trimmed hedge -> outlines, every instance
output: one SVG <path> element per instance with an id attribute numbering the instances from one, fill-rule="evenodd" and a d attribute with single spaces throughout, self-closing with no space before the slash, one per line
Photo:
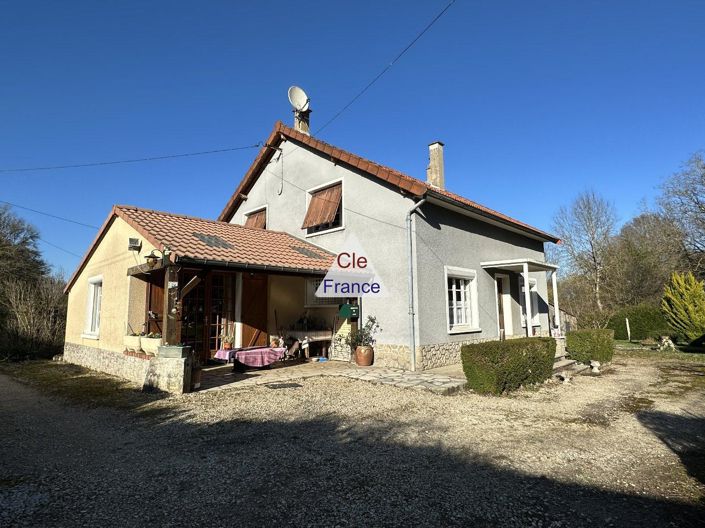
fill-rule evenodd
<path id="1" fill-rule="evenodd" d="M 629 319 L 631 335 L 632 340 L 639 341 L 650 338 L 657 338 L 663 335 L 669 335 L 672 333 L 659 307 L 647 304 L 642 304 L 634 306 L 626 307 L 619 310 L 610 320 L 606 328 L 614 330 L 614 338 L 620 340 L 627 340 L 627 332 L 625 318 Z"/>
<path id="2" fill-rule="evenodd" d="M 614 351 L 614 331 L 610 329 L 587 329 L 568 332 L 566 335 L 566 346 L 567 352 L 570 358 L 582 363 L 589 363 L 592 359 L 603 363 L 611 361 Z"/>
<path id="3" fill-rule="evenodd" d="M 500 394 L 514 390 L 523 385 L 543 382 L 552 375 L 556 344 L 555 340 L 551 338 L 519 338 L 503 341 L 496 341 L 465 345 L 461 349 L 461 356 L 464 372 L 468 382 L 468 387 L 479 393 Z"/>

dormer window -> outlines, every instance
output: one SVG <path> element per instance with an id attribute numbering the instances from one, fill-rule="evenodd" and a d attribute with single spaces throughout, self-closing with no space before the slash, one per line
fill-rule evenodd
<path id="1" fill-rule="evenodd" d="M 266 207 L 264 208 L 247 213 L 245 215 L 246 220 L 244 226 L 262 229 L 266 229 L 267 225 L 267 211 Z"/>
<path id="2" fill-rule="evenodd" d="M 306 229 L 308 235 L 321 233 L 329 230 L 342 228 L 343 224 L 342 217 L 342 182 L 336 183 L 316 188 L 309 191 L 309 200 L 307 212 L 301 229 Z"/>

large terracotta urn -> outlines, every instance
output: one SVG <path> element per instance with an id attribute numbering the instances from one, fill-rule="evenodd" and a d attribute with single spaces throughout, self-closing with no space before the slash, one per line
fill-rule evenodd
<path id="1" fill-rule="evenodd" d="M 369 346 L 358 346 L 355 350 L 355 358 L 357 366 L 371 366 L 374 361 L 374 351 L 373 347 Z"/>

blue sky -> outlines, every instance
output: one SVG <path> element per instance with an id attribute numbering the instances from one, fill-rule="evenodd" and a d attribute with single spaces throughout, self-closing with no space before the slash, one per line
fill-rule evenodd
<path id="1" fill-rule="evenodd" d="M 460 0 L 378 83 L 320 135 L 322 139 L 423 179 L 429 141 L 445 141 L 447 188 L 546 230 L 555 211 L 583 189 L 593 188 L 614 202 L 623 221 L 639 211 L 641 200 L 655 197 L 661 180 L 676 170 L 694 151 L 705 148 L 704 1 L 537 1 L 473 2 Z M 0 1 L 0 169 L 146 157 L 253 144 L 266 138 L 276 120 L 292 121 L 286 90 L 292 83 L 304 86 L 312 100 L 314 130 L 334 114 L 375 75 L 446 5 L 447 1 L 268 2 L 44 1 Z M 246 151 L 108 167 L 0 174 L 0 199 L 97 225 L 102 224 L 113 203 L 124 203 L 212 218 L 218 214 L 257 152 Z M 42 239 L 78 254 L 83 254 L 96 232 L 25 211 L 17 211 L 40 229 Z M 42 243 L 45 259 L 71 273 L 79 259 Z"/>

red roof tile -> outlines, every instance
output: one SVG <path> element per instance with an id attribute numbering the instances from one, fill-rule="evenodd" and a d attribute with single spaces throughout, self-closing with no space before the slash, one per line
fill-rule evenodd
<path id="1" fill-rule="evenodd" d="M 547 241 L 560 242 L 557 237 L 527 224 L 451 192 L 433 187 L 424 182 L 389 167 L 376 163 L 297 131 L 284 125 L 278 121 L 269 137 L 218 218 L 221 221 L 230 221 L 235 212 L 259 176 L 261 169 L 271 158 L 275 150 L 267 146 L 277 146 L 283 138 L 292 139 L 328 156 L 334 161 L 349 165 L 391 184 L 419 198 L 428 194 L 437 194 L 460 206 L 473 210 L 479 214 L 528 233 Z"/>
<path id="2" fill-rule="evenodd" d="M 65 292 L 69 290 L 114 219 L 120 217 L 138 232 L 151 244 L 161 250 L 168 247 L 171 252 L 170 261 L 175 262 L 190 262 L 215 265 L 222 264 L 237 269 L 256 269 L 275 272 L 288 272 L 306 274 L 324 274 L 333 262 L 334 254 L 286 233 L 241 226 L 234 224 L 128 206 L 114 206 L 101 230 L 66 286 Z"/>

